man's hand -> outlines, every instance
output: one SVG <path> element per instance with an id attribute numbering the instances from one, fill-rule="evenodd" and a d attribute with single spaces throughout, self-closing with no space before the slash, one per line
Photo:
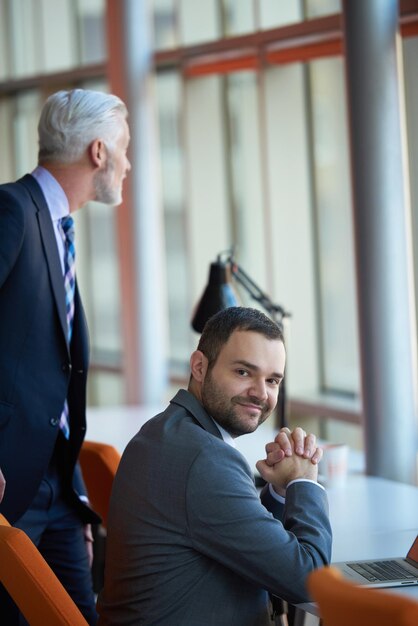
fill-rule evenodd
<path id="1" fill-rule="evenodd" d="M 0 502 L 2 501 L 5 489 L 6 482 L 3 474 L 0 468 Z"/>
<path id="2" fill-rule="evenodd" d="M 285 496 L 287 486 L 290 481 L 297 479 L 307 479 L 317 481 L 318 472 L 318 468 L 317 464 L 313 464 L 310 459 L 305 458 L 296 454 L 292 454 L 292 456 L 287 457 L 273 466 L 269 465 L 265 460 L 258 461 L 256 464 L 257 469 L 264 480 L 272 485 L 275 491 L 280 495 Z"/>
<path id="3" fill-rule="evenodd" d="M 295 454 L 309 460 L 314 465 L 318 464 L 322 457 L 322 450 L 316 446 L 316 436 L 313 434 L 307 434 L 302 428 L 296 427 L 292 432 L 288 427 L 283 427 L 275 438 L 274 442 L 268 443 L 265 448 L 267 453 L 266 459 L 266 463 L 271 466 L 282 461 L 285 458 Z"/>
<path id="4" fill-rule="evenodd" d="M 88 557 L 89 563 L 89 567 L 91 568 L 93 561 L 93 543 L 94 541 L 90 524 L 88 524 L 84 526 L 84 536 L 86 544 L 86 549 Z"/>
<path id="5" fill-rule="evenodd" d="M 318 464 L 322 457 L 322 450 L 316 446 L 316 436 L 312 434 L 307 435 L 302 428 L 296 427 L 293 432 L 286 428 L 282 428 L 273 442 L 266 444 L 266 450 L 267 454 L 266 459 L 257 462 L 256 466 L 263 479 L 270 483 L 278 494 L 284 496 L 289 482 L 293 480 L 303 478 L 316 481 L 318 474 Z"/>

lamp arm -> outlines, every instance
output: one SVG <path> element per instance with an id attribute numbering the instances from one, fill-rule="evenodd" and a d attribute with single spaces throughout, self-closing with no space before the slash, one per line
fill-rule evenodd
<path id="1" fill-rule="evenodd" d="M 273 302 L 267 294 L 265 294 L 243 269 L 232 259 L 230 259 L 231 267 L 231 272 L 237 282 L 243 286 L 249 295 L 263 307 L 266 311 L 275 316 L 279 316 L 280 320 L 285 317 L 289 317 L 290 313 L 286 312 L 283 307 Z"/>

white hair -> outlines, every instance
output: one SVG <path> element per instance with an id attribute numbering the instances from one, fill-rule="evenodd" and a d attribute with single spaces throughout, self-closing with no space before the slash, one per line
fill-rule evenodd
<path id="1" fill-rule="evenodd" d="M 60 91 L 53 94 L 47 99 L 43 107 L 38 125 L 39 147 L 38 159 L 40 163 L 49 161 L 53 162 L 72 163 L 78 161 L 92 141 L 99 138 L 103 139 L 107 146 L 111 147 L 117 138 L 121 128 L 121 118 L 125 120 L 128 114 L 126 106 L 119 97 L 101 92 L 81 89 L 76 89 L 69 91 Z"/>

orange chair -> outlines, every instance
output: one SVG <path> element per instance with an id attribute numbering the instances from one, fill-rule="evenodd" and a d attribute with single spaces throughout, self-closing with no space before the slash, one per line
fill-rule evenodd
<path id="1" fill-rule="evenodd" d="M 382 590 L 371 589 L 356 585 L 344 579 L 341 573 L 331 566 L 316 570 L 309 575 L 307 583 L 309 592 L 314 601 L 318 603 L 323 626 L 395 626 L 418 626 L 418 602 L 401 595 L 386 592 Z"/>
<path id="2" fill-rule="evenodd" d="M 28 622 L 32 626 L 88 626 L 87 622 L 71 598 L 29 537 L 21 530 L 10 526 L 5 518 L 0 515 L 0 581 L 13 599 Z"/>
<path id="3" fill-rule="evenodd" d="M 102 519 L 103 526 L 107 527 L 107 518 L 111 491 L 114 478 L 120 459 L 120 454 L 113 446 L 103 443 L 88 441 L 84 441 L 80 452 L 79 459 L 84 479 L 93 509 L 98 512 Z"/>

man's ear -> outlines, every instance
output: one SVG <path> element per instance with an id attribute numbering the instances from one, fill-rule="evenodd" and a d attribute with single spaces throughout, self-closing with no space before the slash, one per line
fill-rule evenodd
<path id="1" fill-rule="evenodd" d="M 197 382 L 202 383 L 204 380 L 208 367 L 208 360 L 204 353 L 199 350 L 195 350 L 192 354 L 190 358 L 190 365 L 191 373 L 193 377 Z"/>
<path id="2" fill-rule="evenodd" d="M 103 140 L 99 138 L 94 140 L 89 147 L 89 155 L 91 160 L 95 167 L 99 168 L 99 169 L 103 168 L 106 162 L 107 156 L 107 152 L 105 144 Z"/>

